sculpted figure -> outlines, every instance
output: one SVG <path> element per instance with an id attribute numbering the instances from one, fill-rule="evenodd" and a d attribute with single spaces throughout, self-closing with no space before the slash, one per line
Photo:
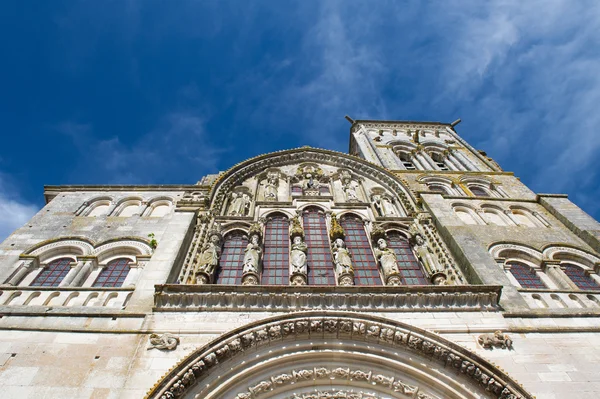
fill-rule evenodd
<path id="1" fill-rule="evenodd" d="M 199 258 L 197 267 L 196 274 L 201 273 L 211 277 L 218 263 L 219 258 L 221 253 L 221 245 L 219 235 L 214 234 L 209 237 L 209 242 L 204 245 L 203 250 Z M 201 283 L 205 283 L 209 281 L 203 281 L 203 279 L 199 279 L 198 282 Z"/>
<path id="2" fill-rule="evenodd" d="M 505 334 L 500 331 L 496 331 L 492 334 L 483 334 L 478 337 L 478 342 L 483 348 L 490 349 L 494 347 L 500 347 L 503 349 L 507 349 L 505 348 L 512 349 L 512 341 L 507 334 Z"/>
<path id="3" fill-rule="evenodd" d="M 235 193 L 235 192 L 231 194 L 232 198 L 231 206 L 228 215 L 231 216 L 245 216 L 248 214 L 250 203 L 250 197 L 245 193 Z"/>
<path id="4" fill-rule="evenodd" d="M 259 274 L 259 267 L 262 251 L 260 246 L 258 234 L 253 234 L 244 252 L 245 252 L 243 263 L 243 273 L 250 273 Z"/>
<path id="5" fill-rule="evenodd" d="M 307 173 L 305 177 L 305 180 L 303 186 L 304 189 L 318 189 L 320 185 L 318 181 L 314 179 L 312 174 L 311 173 Z"/>
<path id="6" fill-rule="evenodd" d="M 357 194 L 355 185 L 352 184 L 352 181 L 348 181 L 348 182 L 344 184 L 343 188 L 346 195 L 346 200 L 349 202 L 356 202 L 360 201 Z"/>
<path id="7" fill-rule="evenodd" d="M 278 176 L 275 174 L 269 174 L 265 183 L 265 192 L 264 190 L 265 201 L 277 201 L 278 197 L 277 194 Z"/>
<path id="8" fill-rule="evenodd" d="M 395 251 L 387 246 L 387 241 L 383 238 L 379 238 L 377 241 L 377 248 L 375 249 L 375 253 L 376 257 L 380 263 L 383 272 L 387 282 L 390 283 L 390 276 L 399 276 L 399 269 L 396 255 Z M 399 279 L 394 279 L 394 285 L 399 285 L 400 282 Z"/>
<path id="9" fill-rule="evenodd" d="M 336 267 L 336 271 L 338 276 L 349 275 L 352 277 L 354 274 L 351 255 L 346 246 L 342 238 L 338 238 L 334 241 L 332 250 Z"/>
<path id="10" fill-rule="evenodd" d="M 379 215 L 380 216 L 393 216 L 398 215 L 394 207 L 389 198 L 388 197 L 377 194 L 372 197 L 373 204 Z"/>
<path id="11" fill-rule="evenodd" d="M 304 274 L 305 276 L 307 273 L 307 250 L 308 248 L 306 244 L 303 240 L 302 236 L 297 235 L 293 238 L 293 242 L 291 248 L 291 255 L 292 273 Z"/>
<path id="12" fill-rule="evenodd" d="M 421 234 L 417 234 L 415 237 L 415 244 L 414 248 L 418 258 L 421 262 L 428 273 L 432 278 L 434 284 L 438 285 L 442 285 L 446 283 L 446 277 L 443 273 L 432 253 Z"/>

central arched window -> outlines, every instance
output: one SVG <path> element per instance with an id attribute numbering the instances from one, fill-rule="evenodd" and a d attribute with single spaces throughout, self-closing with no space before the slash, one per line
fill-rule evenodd
<path id="1" fill-rule="evenodd" d="M 473 193 L 474 196 L 481 197 L 486 197 L 490 196 L 488 192 L 483 188 L 478 186 L 468 186 L 469 190 Z"/>
<path id="2" fill-rule="evenodd" d="M 307 257 L 308 269 L 308 285 L 335 285 L 335 279 L 330 245 L 324 213 L 317 208 L 309 208 L 303 212 L 303 225 L 305 233 L 305 240 L 308 247 Z"/>
<path id="3" fill-rule="evenodd" d="M 261 284 L 270 285 L 289 285 L 289 221 L 287 217 L 283 215 L 277 215 L 269 218 L 265 227 L 263 269 Z"/>
<path id="4" fill-rule="evenodd" d="M 389 245 L 396 253 L 400 273 L 404 284 L 409 285 L 430 285 L 429 281 L 426 277 L 419 262 L 414 255 L 407 238 L 406 238 L 397 231 L 390 231 L 387 233 Z"/>
<path id="5" fill-rule="evenodd" d="M 236 230 L 227 234 L 224 241 L 223 248 L 216 274 L 215 284 L 236 285 L 241 284 L 242 270 L 242 265 L 244 254 L 248 241 L 243 231 Z"/>
<path id="6" fill-rule="evenodd" d="M 75 261 L 70 258 L 61 258 L 52 261 L 41 271 L 31 284 L 31 286 L 57 287 L 67 275 L 71 268 L 71 263 Z"/>
<path id="7" fill-rule="evenodd" d="M 506 264 L 510 267 L 510 272 L 515 278 L 518 282 L 523 288 L 538 288 L 543 289 L 547 288 L 541 279 L 537 274 L 534 269 L 526 265 L 519 262 L 511 262 Z"/>
<path id="8" fill-rule="evenodd" d="M 565 273 L 573 282 L 579 289 L 586 290 L 600 290 L 600 286 L 593 278 L 586 274 L 585 270 L 583 268 L 570 264 L 562 264 Z"/>
<path id="9" fill-rule="evenodd" d="M 368 238 L 364 229 L 364 225 L 361 219 L 357 215 L 350 214 L 342 216 L 340 223 L 344 230 L 346 246 L 352 255 L 352 259 L 354 268 L 354 279 L 356 285 L 382 285 L 381 278 Z"/>
<path id="10" fill-rule="evenodd" d="M 109 262 L 105 268 L 103 268 L 98 277 L 92 286 L 95 287 L 121 287 L 127 276 L 130 270 L 129 264 L 132 260 L 125 258 L 119 258 Z"/>

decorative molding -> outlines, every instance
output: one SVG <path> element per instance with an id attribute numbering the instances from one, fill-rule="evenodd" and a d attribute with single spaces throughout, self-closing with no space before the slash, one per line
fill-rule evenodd
<path id="1" fill-rule="evenodd" d="M 31 251 L 25 251 L 26 254 L 29 254 L 34 256 L 38 256 L 48 251 L 56 248 L 65 247 L 75 247 L 79 248 L 83 253 L 79 255 L 88 255 L 92 254 L 94 248 L 90 243 L 83 241 L 75 239 L 70 239 L 60 240 L 52 242 L 44 244 Z"/>
<path id="2" fill-rule="evenodd" d="M 251 386 L 244 392 L 236 394 L 235 399 L 247 399 L 258 398 L 267 392 L 271 394 L 285 386 L 308 381 L 324 381 L 327 385 L 331 384 L 346 385 L 348 381 L 358 381 L 369 384 L 397 393 L 403 394 L 413 398 L 428 399 L 434 398 L 420 391 L 418 386 L 408 384 L 393 376 L 386 375 L 370 370 L 366 371 L 347 367 L 328 368 L 324 367 L 315 367 L 308 369 L 292 370 L 287 373 L 278 374 Z M 312 399 L 319 399 L 348 398 L 352 399 L 361 398 L 365 399 L 378 397 L 374 394 L 362 394 L 344 391 L 334 391 L 328 394 L 315 392 L 303 394 L 299 396 L 295 395 L 291 398 Z"/>
<path id="3" fill-rule="evenodd" d="M 147 399 L 169 399 L 183 397 L 192 386 L 198 385 L 202 386 L 202 381 L 220 364 L 230 360 L 239 362 L 246 352 L 255 353 L 258 348 L 276 345 L 286 340 L 293 341 L 323 339 L 329 336 L 351 345 L 353 341 L 365 341 L 398 351 L 412 352 L 427 358 L 431 362 L 456 371 L 472 381 L 473 386 L 478 386 L 494 397 L 500 399 L 533 399 L 532 395 L 500 369 L 476 354 L 433 333 L 402 323 L 362 314 L 330 311 L 326 313 L 320 312 L 294 313 L 259 321 L 233 331 L 198 349 L 178 364 L 157 383 L 146 395 Z M 347 373 L 355 372 L 354 378 L 373 382 L 380 388 L 386 388 L 395 397 L 398 391 L 394 391 L 395 380 L 389 385 L 386 376 L 343 367 L 330 370 L 341 378 L 353 378 L 343 376 Z M 277 381 L 281 385 L 302 379 L 314 379 L 317 373 L 325 373 L 322 367 L 293 372 L 289 380 L 287 374 L 279 375 Z M 250 395 L 237 398 L 253 398 L 271 390 L 275 381 L 262 381 L 248 388 Z M 398 384 L 403 393 L 405 388 Z"/>
<path id="4" fill-rule="evenodd" d="M 129 240 L 119 240 L 104 244 L 99 246 L 92 251 L 91 255 L 97 255 L 105 251 L 116 248 L 123 247 L 135 248 L 139 251 L 141 255 L 151 255 L 153 251 L 151 247 L 147 244 L 143 242 L 139 241 Z"/>
<path id="5" fill-rule="evenodd" d="M 501 286 L 419 286 L 369 287 L 369 293 L 365 293 L 365 286 L 334 286 L 328 287 L 318 286 L 286 286 L 272 287 L 266 292 L 262 286 L 242 286 L 208 285 L 201 286 L 172 284 L 172 285 L 155 285 L 155 311 L 197 312 L 236 311 L 262 311 L 266 308 L 273 312 L 282 312 L 323 309 L 342 310 L 355 310 L 383 312 L 442 311 L 497 311 L 501 290 Z"/>

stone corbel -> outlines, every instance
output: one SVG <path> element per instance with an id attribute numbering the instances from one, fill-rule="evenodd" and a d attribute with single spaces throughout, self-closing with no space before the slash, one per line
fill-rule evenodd
<path id="1" fill-rule="evenodd" d="M 19 261 L 20 263 L 12 277 L 4 284 L 12 286 L 16 286 L 32 271 L 40 266 L 38 256 L 24 255 L 19 255 Z"/>

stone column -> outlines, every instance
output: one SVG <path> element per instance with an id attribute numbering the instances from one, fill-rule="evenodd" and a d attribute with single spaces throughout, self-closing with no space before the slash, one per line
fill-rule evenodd
<path id="1" fill-rule="evenodd" d="M 60 282 L 59 287 L 69 286 L 70 284 L 78 273 L 80 272 L 83 267 L 84 263 L 83 261 L 78 260 L 77 262 L 73 262 L 70 264 L 71 268 L 70 270 L 63 280 Z"/>
<path id="2" fill-rule="evenodd" d="M 38 264 L 37 258 L 33 258 L 29 259 L 23 259 L 17 269 L 16 273 L 5 283 L 6 285 L 17 286 L 29 273 L 35 269 L 37 262 Z"/>
<path id="3" fill-rule="evenodd" d="M 537 211 L 533 211 L 532 213 L 535 218 L 545 227 L 550 227 L 550 225 Z"/>
<path id="4" fill-rule="evenodd" d="M 578 288 L 567 276 L 562 269 L 560 265 L 560 261 L 554 260 L 542 260 L 542 269 L 556 284 L 559 289 L 572 290 L 577 290 Z"/>
<path id="5" fill-rule="evenodd" d="M 462 170 L 458 167 L 456 165 L 452 159 L 450 157 L 449 151 L 447 150 L 446 149 L 443 153 L 443 154 L 445 161 L 446 162 L 444 162 L 449 169 L 453 171 L 459 171 Z"/>
<path id="6" fill-rule="evenodd" d="M 454 148 L 453 152 L 456 157 L 462 162 L 469 171 L 479 171 L 479 169 L 465 156 L 458 150 Z"/>
<path id="7" fill-rule="evenodd" d="M 412 150 L 410 154 L 410 160 L 414 165 L 416 169 L 421 170 L 425 170 L 427 169 L 424 164 L 423 166 L 417 156 L 418 152 L 416 150 Z"/>
<path id="8" fill-rule="evenodd" d="M 518 220 L 515 218 L 513 212 L 509 210 L 503 210 L 504 214 L 516 225 L 518 226 L 519 224 Z"/>
<path id="9" fill-rule="evenodd" d="M 422 165 L 423 165 L 425 170 L 437 170 L 437 167 L 435 167 L 431 164 L 428 161 L 423 153 L 419 151 L 420 152 L 416 152 L 416 156 L 421 164 Z"/>
<path id="10" fill-rule="evenodd" d="M 78 287 L 82 286 L 85 281 L 92 271 L 95 263 L 96 263 L 96 257 L 80 257 L 77 261 L 81 261 L 82 265 L 79 269 L 77 273 L 73 278 L 69 286 L 74 287 Z"/>
<path id="11" fill-rule="evenodd" d="M 464 171 L 468 170 L 456 157 L 452 152 L 451 150 L 448 150 L 448 154 L 447 157 L 450 162 L 455 165 L 456 169 L 459 171 Z"/>

